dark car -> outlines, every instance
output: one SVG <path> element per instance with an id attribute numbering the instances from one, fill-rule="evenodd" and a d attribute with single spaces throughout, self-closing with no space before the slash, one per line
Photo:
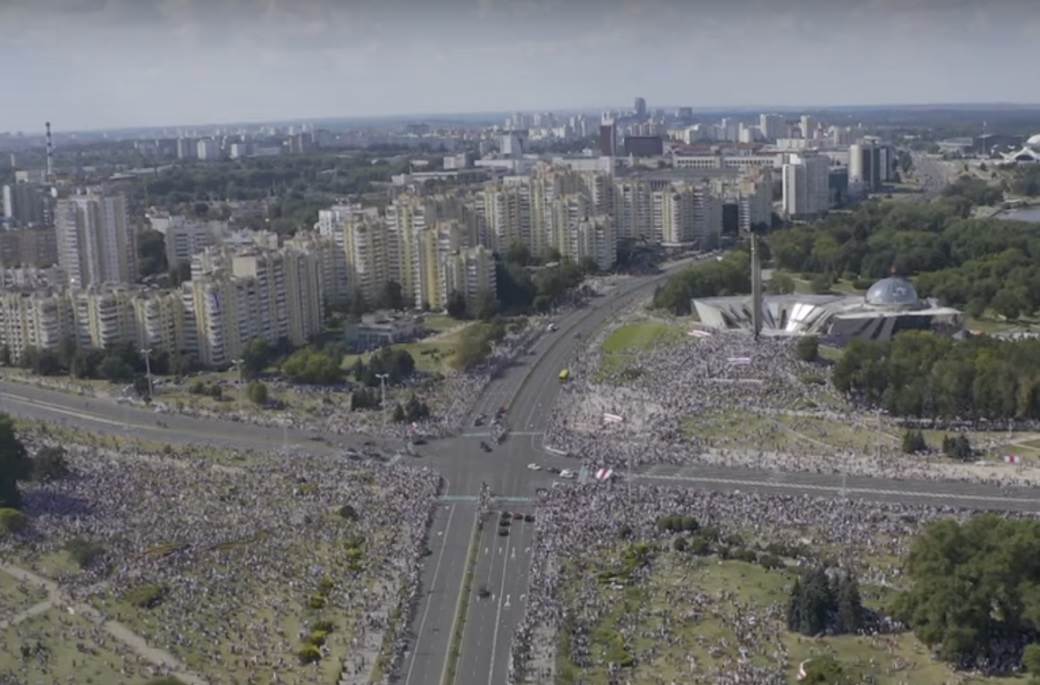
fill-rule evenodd
<path id="1" fill-rule="evenodd" d="M 489 597 L 491 593 L 485 585 L 481 585 L 477 592 L 478 598 L 483 599 Z"/>
<path id="2" fill-rule="evenodd" d="M 491 446 L 487 443 L 485 441 L 481 441 L 480 444 L 481 449 L 486 452 L 491 452 L 492 450 Z"/>

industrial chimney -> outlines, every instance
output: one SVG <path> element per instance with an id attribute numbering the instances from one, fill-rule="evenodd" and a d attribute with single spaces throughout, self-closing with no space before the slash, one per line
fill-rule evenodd
<path id="1" fill-rule="evenodd" d="M 751 241 L 751 263 L 752 317 L 752 323 L 754 338 L 758 339 L 762 329 L 762 285 L 760 261 L 756 234 L 752 232 L 750 237 Z"/>

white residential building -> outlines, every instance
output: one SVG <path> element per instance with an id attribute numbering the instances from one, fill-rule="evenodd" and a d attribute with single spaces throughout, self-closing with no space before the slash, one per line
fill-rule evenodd
<path id="1" fill-rule="evenodd" d="M 71 288 L 79 288 L 106 283 L 129 283 L 135 281 L 138 275 L 137 234 L 128 218 L 126 199 L 122 194 L 108 195 L 97 193 L 89 193 L 58 200 L 56 207 L 56 230 L 59 264 L 68 276 Z"/>

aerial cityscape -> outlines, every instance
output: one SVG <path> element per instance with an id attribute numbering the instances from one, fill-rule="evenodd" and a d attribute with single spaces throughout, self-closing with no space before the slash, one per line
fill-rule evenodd
<path id="1" fill-rule="evenodd" d="M 1040 7 L 1028 1 L 674 0 L 384 0 L 9 0 L 0 4 L 0 63 L 8 97 L 0 109 L 0 685 L 413 685 L 628 684 L 1035 685 L 1040 682 L 1040 75 L 1035 56 Z"/>

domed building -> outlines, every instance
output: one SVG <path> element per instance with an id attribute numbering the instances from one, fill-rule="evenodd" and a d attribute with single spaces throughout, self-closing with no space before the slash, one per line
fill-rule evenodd
<path id="1" fill-rule="evenodd" d="M 899 277 L 888 277 L 875 282 L 863 295 L 799 294 L 763 296 L 761 306 L 763 335 L 816 335 L 833 344 L 844 344 L 853 339 L 888 340 L 902 330 L 931 330 L 952 335 L 964 329 L 961 312 L 952 308 L 939 306 L 934 300 L 921 299 L 910 280 Z M 753 330 L 753 303 L 748 295 L 695 299 L 692 304 L 703 324 L 719 330 Z"/>
<path id="2" fill-rule="evenodd" d="M 1040 163 L 1040 132 L 1028 138 L 1020 150 L 1010 153 L 1004 155 L 1004 161 L 1009 164 L 1028 163 Z"/>

